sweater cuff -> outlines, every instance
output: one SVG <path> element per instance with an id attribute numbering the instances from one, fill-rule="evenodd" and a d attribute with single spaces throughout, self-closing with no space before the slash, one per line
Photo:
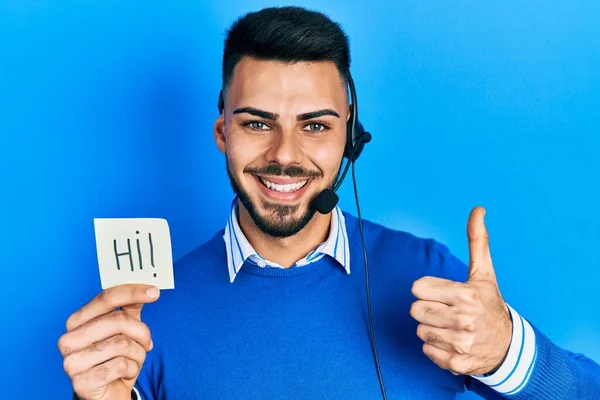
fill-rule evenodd
<path id="1" fill-rule="evenodd" d="M 534 368 L 537 356 L 536 337 L 535 332 L 529 322 L 524 319 L 511 307 L 507 304 L 513 322 L 512 337 L 506 358 L 497 371 L 488 376 L 471 376 L 498 392 L 505 395 L 513 395 L 519 393 L 526 385 Z"/>

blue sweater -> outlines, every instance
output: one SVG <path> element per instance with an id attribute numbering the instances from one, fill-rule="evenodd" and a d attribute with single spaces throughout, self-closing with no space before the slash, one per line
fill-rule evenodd
<path id="1" fill-rule="evenodd" d="M 175 266 L 176 290 L 162 291 L 160 300 L 143 308 L 142 319 L 151 329 L 154 348 L 148 355 L 135 387 L 143 399 L 381 399 L 381 394 L 368 334 L 363 258 L 357 219 L 344 212 L 353 271 L 349 274 L 331 256 L 325 256 L 310 264 L 290 269 L 262 268 L 246 260 L 232 285 L 228 274 L 226 250 L 222 230 L 206 243 L 177 262 Z M 600 367 L 590 359 L 559 348 L 546 338 L 534 325 L 536 360 L 526 385 L 513 395 L 503 395 L 474 378 L 467 376 L 456 376 L 438 367 L 422 353 L 422 341 L 416 335 L 417 322 L 410 316 L 409 309 L 415 299 L 411 293 L 412 282 L 424 276 L 436 276 L 462 282 L 467 278 L 468 268 L 440 243 L 364 221 L 364 231 L 369 259 L 369 271 L 374 328 L 383 377 L 389 399 L 454 399 L 457 393 L 470 390 L 487 399 L 600 399 Z"/>

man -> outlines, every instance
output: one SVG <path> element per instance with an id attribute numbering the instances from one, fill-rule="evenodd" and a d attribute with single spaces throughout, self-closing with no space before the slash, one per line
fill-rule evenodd
<path id="1" fill-rule="evenodd" d="M 498 288 L 488 246 L 482 207 L 474 208 L 468 220 L 470 263 L 464 266 L 443 244 L 364 221 L 364 235 L 369 264 L 370 300 L 378 359 L 375 364 L 369 334 L 368 305 L 364 295 L 365 270 L 358 219 L 336 207 L 331 213 L 315 213 L 314 198 L 336 181 L 347 141 L 346 122 L 351 117 L 347 92 L 350 59 L 347 39 L 340 27 L 322 14 L 295 7 L 270 8 L 244 16 L 229 29 L 223 59 L 223 111 L 213 126 L 216 144 L 223 153 L 235 196 L 226 228 L 175 265 L 176 290 L 160 294 L 156 288 L 132 284 L 107 289 L 67 319 L 67 332 L 58 341 L 76 396 L 82 399 L 289 399 L 378 399 L 384 393 L 392 399 L 450 399 L 467 388 L 487 399 L 600 399 L 600 367 L 588 358 L 560 349 L 504 302 Z"/>

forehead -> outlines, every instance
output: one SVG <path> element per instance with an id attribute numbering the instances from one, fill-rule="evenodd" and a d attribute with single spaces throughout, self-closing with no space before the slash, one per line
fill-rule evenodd
<path id="1" fill-rule="evenodd" d="M 294 113 L 306 112 L 322 108 L 332 108 L 341 110 L 347 107 L 346 86 L 335 64 L 329 61 L 284 63 L 279 61 L 267 60 L 259 60 L 245 56 L 235 67 L 228 91 L 229 102 L 235 107 L 250 106 L 284 114 L 287 109 Z"/>

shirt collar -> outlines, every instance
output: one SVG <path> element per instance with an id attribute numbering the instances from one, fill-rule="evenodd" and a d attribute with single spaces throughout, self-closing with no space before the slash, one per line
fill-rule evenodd
<path id="1" fill-rule="evenodd" d="M 284 268 L 275 263 L 265 259 L 257 254 L 244 235 L 239 225 L 237 215 L 238 199 L 236 195 L 233 200 L 231 206 L 231 210 L 223 236 L 225 242 L 227 254 L 227 260 L 230 282 L 233 282 L 244 262 L 248 259 L 260 267 L 271 268 Z M 318 260 L 327 255 L 335 259 L 346 271 L 348 275 L 350 272 L 350 256 L 346 226 L 344 216 L 338 205 L 332 212 L 329 236 L 326 241 L 322 243 L 315 249 L 295 264 L 294 268 L 309 264 Z"/>

